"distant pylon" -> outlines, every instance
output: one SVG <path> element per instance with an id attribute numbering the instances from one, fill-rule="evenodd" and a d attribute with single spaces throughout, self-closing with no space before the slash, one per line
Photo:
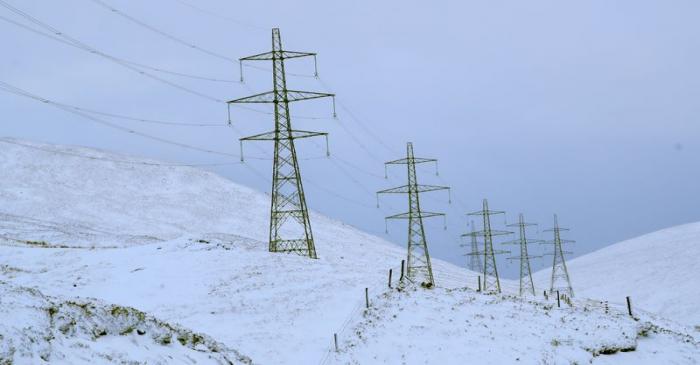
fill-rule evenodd
<path id="1" fill-rule="evenodd" d="M 483 268 L 481 258 L 481 254 L 479 254 L 477 235 L 475 234 L 476 230 L 475 226 L 473 221 L 471 221 L 471 232 L 468 234 L 470 238 L 470 252 L 465 255 L 469 257 L 467 265 L 468 269 L 475 272 L 480 272 Z M 461 246 L 466 246 L 465 244 Z"/>
<path id="2" fill-rule="evenodd" d="M 483 238 L 484 247 L 483 251 L 475 253 L 478 255 L 483 255 L 484 262 L 483 265 L 483 292 L 501 292 L 501 289 L 495 257 L 496 254 L 510 253 L 510 251 L 498 250 L 494 250 L 493 245 L 493 236 L 512 234 L 512 232 L 495 230 L 491 230 L 490 216 L 497 214 L 505 214 L 505 211 L 495 211 L 489 210 L 487 199 L 483 199 L 483 205 L 482 210 L 476 212 L 468 213 L 468 215 L 478 215 L 483 217 L 483 230 L 462 235 L 463 236 L 472 236 L 477 237 L 479 236 Z"/>
<path id="3" fill-rule="evenodd" d="M 408 219 L 408 229 L 407 278 L 411 281 L 416 282 L 420 281 L 423 286 L 429 288 L 435 285 L 423 222 L 423 218 L 439 216 L 445 217 L 445 213 L 426 212 L 421 210 L 419 194 L 425 192 L 440 190 L 449 190 L 449 187 L 418 184 L 415 165 L 421 163 L 438 162 L 434 159 L 418 158 L 414 156 L 412 142 L 407 142 L 407 158 L 386 162 L 385 165 L 403 164 L 407 165 L 408 185 L 388 189 L 377 192 L 377 196 L 381 194 L 399 193 L 408 194 L 409 212 L 386 217 L 385 219 Z"/>
<path id="4" fill-rule="evenodd" d="M 272 51 L 247 57 L 240 58 L 242 72 L 242 61 L 272 61 L 273 83 L 273 90 L 271 91 L 229 101 L 227 105 L 242 103 L 272 103 L 274 107 L 274 115 L 275 127 L 273 131 L 241 138 L 241 158 L 243 162 L 242 145 L 243 141 L 274 141 L 273 176 L 271 194 L 271 214 L 269 234 L 269 251 L 295 253 L 313 258 L 317 258 L 297 157 L 294 140 L 318 136 L 327 137 L 327 133 L 296 130 L 292 129 L 289 102 L 328 97 L 334 97 L 334 94 L 300 91 L 286 89 L 285 59 L 305 57 L 316 57 L 315 53 L 283 51 L 279 29 L 275 28 L 272 31 Z"/>
<path id="5" fill-rule="evenodd" d="M 573 240 L 561 240 L 560 231 L 568 231 L 569 229 L 559 227 L 557 215 L 555 213 L 554 218 L 554 228 L 544 231 L 546 232 L 554 232 L 554 239 L 544 243 L 553 244 L 554 250 L 552 254 L 553 256 L 553 262 L 550 289 L 550 294 L 558 291 L 562 294 L 566 294 L 570 297 L 574 296 L 567 267 L 566 266 L 564 255 L 567 254 L 571 254 L 571 252 L 563 251 L 562 246 L 563 243 L 573 243 Z"/>
<path id="6" fill-rule="evenodd" d="M 528 293 L 534 296 L 536 292 L 534 286 L 530 264 L 530 258 L 536 258 L 542 256 L 533 256 L 529 255 L 527 245 L 531 243 L 540 242 L 533 240 L 528 240 L 526 237 L 526 227 L 536 225 L 532 223 L 525 223 L 524 216 L 521 212 L 518 223 L 507 225 L 509 227 L 519 227 L 519 238 L 516 240 L 508 242 L 504 242 L 504 244 L 518 244 L 520 248 L 520 256 L 510 257 L 509 259 L 518 259 L 520 263 L 519 296 L 523 296 L 523 294 Z"/>

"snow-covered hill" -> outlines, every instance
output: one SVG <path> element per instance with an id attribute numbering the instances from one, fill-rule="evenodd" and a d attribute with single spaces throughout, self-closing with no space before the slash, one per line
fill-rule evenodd
<path id="1" fill-rule="evenodd" d="M 140 363 L 161 361 L 164 356 L 172 356 L 172 363 L 216 363 L 222 359 L 205 351 L 190 355 L 191 346 L 162 342 L 155 337 L 124 332 L 131 322 L 115 322 L 110 308 L 126 308 L 146 318 L 145 332 L 158 334 L 170 327 L 200 336 L 233 360 L 265 364 L 366 363 L 465 363 L 465 356 L 478 356 L 463 347 L 478 348 L 479 361 L 490 365 L 510 361 L 551 364 L 605 360 L 597 354 L 626 350 L 631 362 L 649 358 L 662 362 L 692 363 L 700 356 L 695 332 L 646 314 L 634 320 L 615 308 L 605 311 L 598 302 L 579 301 L 556 309 L 553 300 L 522 301 L 510 295 L 486 296 L 463 287 L 476 284 L 476 274 L 437 259 L 433 261 L 437 287 L 430 291 L 409 286 L 398 292 L 395 274 L 392 290 L 387 285 L 387 272 L 392 267 L 396 273 L 406 250 L 321 215 L 311 214 L 319 260 L 267 252 L 269 197 L 205 171 L 187 167 L 161 166 L 156 162 L 89 149 L 4 139 L 0 143 L 0 241 L 0 273 L 3 314 L 0 335 L 12 339 L 12 348 L 31 348 L 32 339 L 18 335 L 29 326 L 56 337 L 42 337 L 50 364 L 77 357 L 100 363 L 104 355 Z M 53 322 L 50 308 L 55 306 L 66 319 L 91 323 L 64 334 Z M 67 303 L 90 303 L 92 316 Z M 365 309 L 365 288 L 369 289 L 371 308 Z M 339 336 L 339 352 L 334 352 L 333 333 Z M 32 315 L 11 316 L 16 307 Z M 13 355 L 16 364 L 34 363 Z M 507 291 L 514 287 L 512 282 L 502 281 Z M 94 328 L 109 328 L 97 337 Z"/>
<path id="2" fill-rule="evenodd" d="M 196 362 L 223 364 L 251 364 L 250 359 L 220 344 L 208 337 L 158 320 L 132 308 L 104 304 L 94 300 L 63 301 L 50 298 L 33 289 L 14 287 L 5 282 L 0 282 L 0 364 L 37 364 L 46 362 L 68 364 L 83 364 L 106 363 L 120 364 L 138 362 L 161 364 Z"/>
<path id="3" fill-rule="evenodd" d="M 626 296 L 630 296 L 635 307 L 656 313 L 690 326 L 700 326 L 700 286 L 698 282 L 700 275 L 700 223 L 692 223 L 658 231 L 609 246 L 589 254 L 570 260 L 567 264 L 575 294 L 580 297 L 596 298 L 623 304 Z M 551 273 L 551 269 L 541 271 L 535 274 L 536 284 L 544 288 L 548 287 Z"/>

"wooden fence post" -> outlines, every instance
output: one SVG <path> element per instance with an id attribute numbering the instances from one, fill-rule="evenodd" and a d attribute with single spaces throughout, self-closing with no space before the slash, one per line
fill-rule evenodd
<path id="1" fill-rule="evenodd" d="M 557 306 L 560 307 L 560 293 L 558 289 L 557 292 Z"/>
<path id="2" fill-rule="evenodd" d="M 481 277 L 479 274 L 478 279 L 478 290 L 476 291 L 481 292 L 482 288 L 481 290 L 482 287 L 481 282 Z"/>
<path id="3" fill-rule="evenodd" d="M 366 304 L 366 308 L 369 308 L 369 303 L 368 292 L 368 288 L 365 288 L 365 294 Z"/>
<path id="4" fill-rule="evenodd" d="M 334 339 L 335 347 L 335 351 L 338 352 L 339 350 L 338 346 L 338 342 L 337 333 L 334 333 Z"/>
<path id="5" fill-rule="evenodd" d="M 388 286 L 390 288 L 392 288 L 392 269 L 389 269 L 389 273 Z"/>
<path id="6" fill-rule="evenodd" d="M 403 281 L 404 276 L 404 272 L 405 260 L 402 260 L 401 263 L 401 270 L 400 281 Z"/>
<path id="7" fill-rule="evenodd" d="M 627 296 L 626 299 L 627 304 L 628 312 L 630 316 L 633 316 L 632 311 L 631 305 L 631 301 L 629 296 Z"/>

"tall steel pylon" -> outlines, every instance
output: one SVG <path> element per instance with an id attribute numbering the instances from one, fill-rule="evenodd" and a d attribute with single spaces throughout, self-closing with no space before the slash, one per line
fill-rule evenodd
<path id="1" fill-rule="evenodd" d="M 423 218 L 439 216 L 445 217 L 444 213 L 427 212 L 421 210 L 419 194 L 426 192 L 440 190 L 449 190 L 450 187 L 418 184 L 415 164 L 437 162 L 437 159 L 431 159 L 414 157 L 412 142 L 407 142 L 407 158 L 386 162 L 385 166 L 402 164 L 407 166 L 408 185 L 388 189 L 377 192 L 377 199 L 380 194 L 402 193 L 408 195 L 409 211 L 386 217 L 385 220 L 392 219 L 408 219 L 408 232 L 407 275 L 408 280 L 415 282 L 420 281 L 424 287 L 431 288 L 435 285 L 423 222 Z"/>
<path id="2" fill-rule="evenodd" d="M 501 292 L 500 281 L 496 264 L 495 255 L 499 254 L 510 253 L 510 251 L 498 250 L 494 250 L 493 245 L 493 236 L 512 234 L 512 232 L 491 229 L 490 215 L 505 214 L 505 211 L 497 211 L 489 210 L 487 199 L 483 199 L 482 206 L 482 210 L 476 212 L 468 213 L 468 215 L 473 215 L 482 216 L 483 220 L 483 230 L 461 235 L 464 237 L 469 236 L 482 237 L 484 246 L 483 251 L 477 252 L 476 255 L 483 256 L 484 261 L 483 266 L 483 292 Z"/>
<path id="3" fill-rule="evenodd" d="M 562 244 L 576 242 L 574 241 L 561 239 L 560 232 L 563 231 L 568 231 L 569 229 L 559 227 L 557 214 L 554 214 L 554 227 L 544 232 L 553 232 L 554 240 L 545 242 L 554 246 L 553 256 L 552 275 L 551 274 L 550 294 L 558 291 L 562 294 L 568 294 L 568 296 L 573 297 L 574 293 L 571 284 L 569 275 L 564 256 L 564 254 L 571 254 L 571 252 L 563 251 Z"/>
<path id="4" fill-rule="evenodd" d="M 469 257 L 467 264 L 467 268 L 472 271 L 476 272 L 480 272 L 483 268 L 481 258 L 481 254 L 478 247 L 478 243 L 476 231 L 475 226 L 473 221 L 470 222 L 471 228 L 471 232 L 467 234 L 470 238 L 470 245 L 469 243 L 470 251 L 464 255 Z M 467 246 L 466 244 L 463 244 L 462 247 Z"/>
<path id="5" fill-rule="evenodd" d="M 519 295 L 523 297 L 523 294 L 528 293 L 534 296 L 536 292 L 534 286 L 530 264 L 530 259 L 540 257 L 542 256 L 532 256 L 528 254 L 528 249 L 527 245 L 531 243 L 542 242 L 535 240 L 528 240 L 526 236 L 526 227 L 537 225 L 533 223 L 525 223 L 524 216 L 521 212 L 519 215 L 518 223 L 507 225 L 509 227 L 519 227 L 519 238 L 509 242 L 504 242 L 504 244 L 518 244 L 520 248 L 520 256 L 510 257 L 509 259 L 519 260 L 520 264 Z"/>
<path id="6" fill-rule="evenodd" d="M 292 128 L 289 107 L 290 102 L 335 96 L 333 94 L 293 90 L 287 89 L 285 70 L 285 60 L 294 58 L 309 57 L 316 59 L 316 53 L 283 51 L 279 28 L 275 27 L 272 31 L 272 51 L 241 58 L 241 71 L 243 61 L 272 61 L 273 87 L 271 91 L 229 101 L 227 105 L 245 103 L 270 103 L 274 105 L 274 117 L 275 127 L 273 131 L 241 138 L 241 160 L 243 160 L 242 145 L 244 141 L 274 141 L 274 148 L 270 227 L 269 232 L 269 251 L 295 253 L 313 258 L 317 258 L 297 157 L 294 140 L 304 138 L 323 136 L 327 138 L 327 133 L 296 130 Z"/>

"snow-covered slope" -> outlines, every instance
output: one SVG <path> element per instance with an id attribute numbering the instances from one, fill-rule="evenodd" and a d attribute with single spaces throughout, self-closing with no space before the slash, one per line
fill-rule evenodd
<path id="1" fill-rule="evenodd" d="M 694 334 L 651 317 L 631 319 L 615 308 L 606 313 L 599 302 L 576 301 L 573 307 L 554 308 L 553 300 L 522 301 L 511 296 L 485 296 L 463 287 L 476 284 L 476 274 L 439 260 L 432 260 L 437 287 L 429 290 L 407 287 L 397 292 L 396 274 L 392 290 L 386 286 L 388 269 L 397 273 L 405 249 L 318 214 L 311 214 L 319 260 L 267 252 L 269 197 L 205 171 L 187 167 L 159 166 L 155 162 L 88 149 L 11 140 L 0 143 L 0 170 L 5 174 L 0 181 L 0 279 L 6 283 L 1 304 L 11 309 L 1 318 L 0 335 L 13 340 L 12 348 L 30 348 L 35 340 L 19 335 L 30 325 L 42 333 L 59 332 L 53 340 L 43 336 L 51 363 L 61 363 L 61 359 L 116 354 L 114 358 L 144 363 L 161 361 L 163 355 L 193 363 L 216 363 L 219 359 L 205 351 L 191 356 L 190 347 L 123 332 L 130 322 L 115 322 L 110 308 L 131 308 L 148 319 L 147 333 L 158 333 L 169 326 L 203 337 L 207 344 L 216 344 L 237 361 L 267 364 L 366 363 L 464 363 L 464 357 L 477 355 L 460 349 L 469 343 L 480 348 L 479 357 L 483 363 L 496 364 L 509 360 L 525 363 L 559 364 L 579 360 L 592 360 L 597 353 L 636 349 L 630 362 L 637 363 L 660 343 L 677 355 L 660 352 L 653 358 L 657 362 L 693 363 L 700 355 Z M 57 304 L 61 315 L 92 324 L 64 335 L 52 322 L 45 307 Z M 69 303 L 90 303 L 93 318 Z M 11 316 L 15 306 L 36 316 Z M 95 337 L 92 329 L 108 327 L 107 335 Z M 339 352 L 333 351 L 333 333 L 339 334 Z M 371 298 L 371 309 L 365 310 L 365 287 Z M 529 338 L 518 343 L 510 332 Z M 16 363 L 33 363 L 13 355 Z M 504 287 L 511 289 L 514 283 L 503 280 Z M 90 160 L 75 154 L 94 156 Z"/>
<path id="2" fill-rule="evenodd" d="M 0 364 L 37 364 L 41 363 L 82 364 L 108 363 L 119 364 L 138 362 L 147 362 L 153 364 L 164 364 L 195 362 L 222 364 L 250 364 L 250 359 L 220 344 L 208 337 L 158 320 L 132 308 L 104 304 L 94 300 L 62 301 L 47 297 L 33 289 L 17 288 L 0 281 Z M 24 326 L 15 326 L 20 321 Z"/>
<path id="3" fill-rule="evenodd" d="M 700 223 L 692 223 L 662 230 L 618 243 L 567 262 L 574 291 L 577 296 L 595 298 L 623 304 L 626 296 L 630 296 L 634 307 L 654 312 L 689 326 L 700 326 L 700 286 L 698 282 L 700 275 Z M 552 270 L 543 270 L 535 274 L 536 283 L 541 287 L 548 287 Z"/>
<path id="4" fill-rule="evenodd" d="M 406 251 L 381 239 L 320 215 L 311 213 L 319 260 L 267 252 L 269 197 L 208 172 L 194 168 L 120 163 L 113 160 L 155 162 L 84 148 L 48 145 L 25 141 L 0 144 L 0 170 L 5 174 L 0 181 L 0 265 L 5 265 L 0 276 L 18 286 L 37 288 L 47 295 L 62 297 L 95 297 L 110 303 L 133 307 L 172 323 L 177 323 L 209 335 L 260 362 L 281 364 L 319 361 L 333 334 L 357 305 L 364 300 L 364 288 L 385 287 L 389 268 L 396 273 Z M 439 260 L 432 260 L 438 285 L 457 286 L 476 282 L 475 274 Z M 85 159 L 74 154 L 93 156 L 97 159 Z"/>

